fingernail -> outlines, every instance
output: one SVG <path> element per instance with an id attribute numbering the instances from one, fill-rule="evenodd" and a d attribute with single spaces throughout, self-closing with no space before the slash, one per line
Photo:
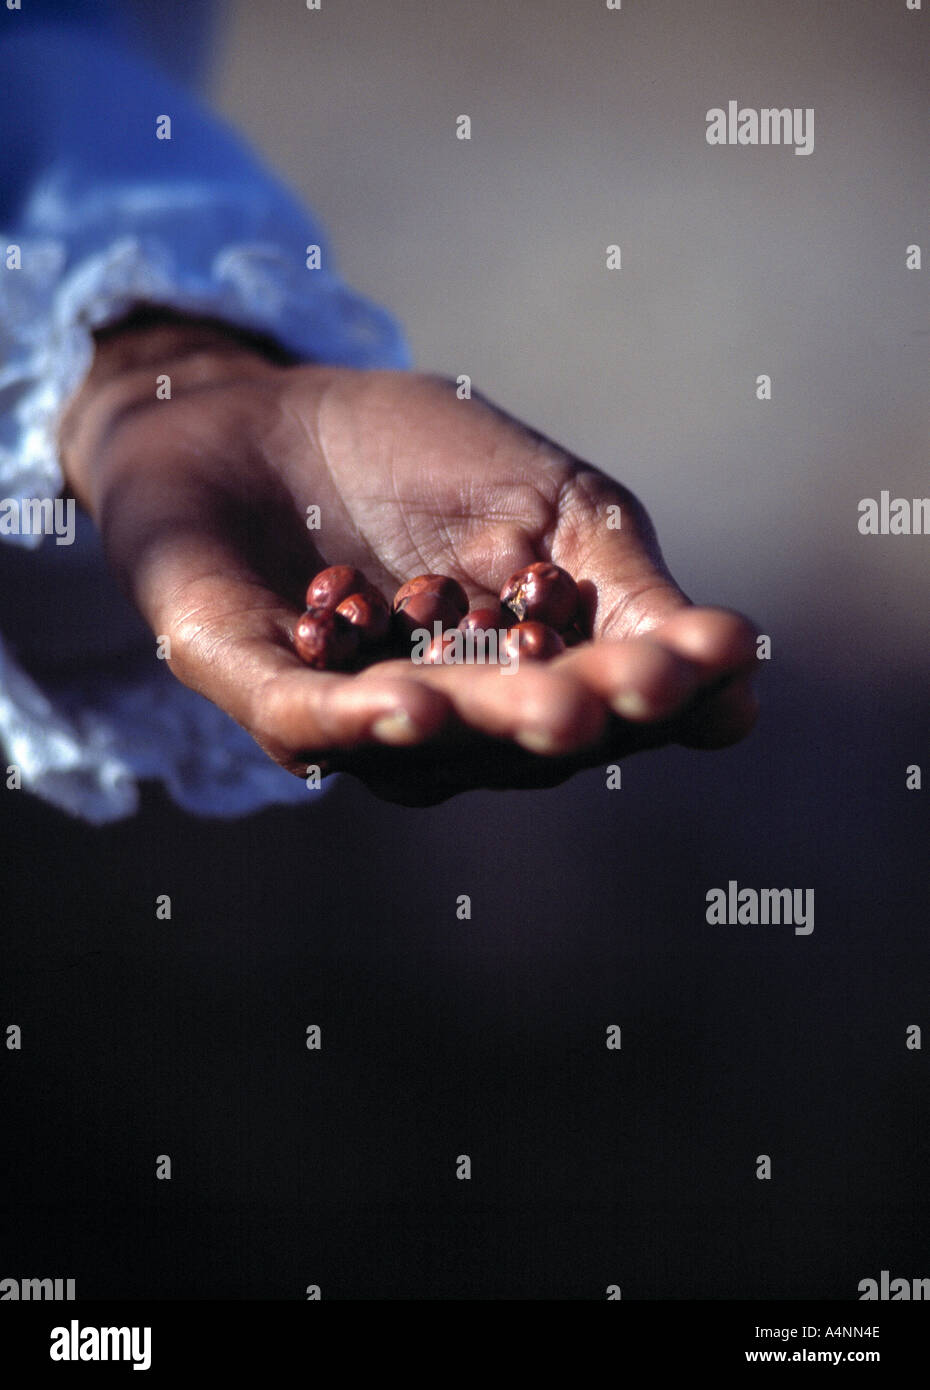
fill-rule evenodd
<path id="1" fill-rule="evenodd" d="M 516 732 L 515 739 L 523 748 L 530 752 L 546 756 L 552 756 L 562 751 L 557 742 L 550 733 L 537 729 L 523 729 Z"/>
<path id="2" fill-rule="evenodd" d="M 621 717 L 633 721 L 641 721 L 650 718 L 652 714 L 652 707 L 641 694 L 632 690 L 620 693 L 612 698 L 611 705 L 615 713 Z"/>
<path id="3" fill-rule="evenodd" d="M 406 710 L 399 709 L 379 717 L 372 726 L 372 734 L 378 741 L 393 745 L 403 745 L 415 743 L 421 736 L 421 730 Z"/>

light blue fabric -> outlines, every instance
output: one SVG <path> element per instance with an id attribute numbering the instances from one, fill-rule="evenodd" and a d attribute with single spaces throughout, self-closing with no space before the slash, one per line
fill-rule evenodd
<path id="1" fill-rule="evenodd" d="M 63 487 L 55 446 L 59 417 L 92 361 L 92 331 L 142 300 L 218 317 L 274 336 L 300 357 L 356 366 L 409 367 L 409 352 L 395 320 L 341 282 L 326 238 L 315 219 L 226 126 L 204 111 L 192 95 L 142 56 L 143 38 L 128 19 L 132 8 L 95 0 L 27 1 L 24 11 L 0 10 L 0 485 L 0 499 L 52 499 Z M 239 814 L 273 802 L 305 802 L 314 793 L 270 763 L 242 731 L 211 705 L 177 684 L 155 658 L 152 638 L 114 591 L 93 527 L 82 520 L 73 547 L 57 547 L 49 538 L 1 533 L 0 600 L 0 741 L 29 789 L 73 813 L 98 822 L 130 814 L 137 804 L 137 779 L 158 776 L 180 804 L 199 813 Z M 203 33 L 203 7 L 189 1 L 177 7 L 159 5 L 161 28 L 187 56 L 178 71 L 190 77 Z M 307 246 L 322 247 L 322 269 L 306 269 Z M 171 140 L 156 139 L 156 120 L 171 116 Z M 113 615 L 100 632 L 100 610 Z"/>

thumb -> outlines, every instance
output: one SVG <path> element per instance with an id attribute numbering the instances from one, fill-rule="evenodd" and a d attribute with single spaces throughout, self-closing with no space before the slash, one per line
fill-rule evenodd
<path id="1" fill-rule="evenodd" d="M 553 562 L 566 568 L 579 582 L 588 628 L 596 638 L 622 640 L 641 635 L 666 622 L 675 612 L 692 605 L 666 567 L 649 514 L 634 494 L 591 466 L 581 466 L 562 493 L 558 526 L 550 547 Z"/>

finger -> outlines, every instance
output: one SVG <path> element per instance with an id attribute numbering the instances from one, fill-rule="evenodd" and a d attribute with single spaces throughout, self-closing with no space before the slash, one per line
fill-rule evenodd
<path id="1" fill-rule="evenodd" d="M 716 678 L 742 671 L 756 670 L 757 666 L 756 646 L 758 633 L 754 625 L 741 614 L 726 609 L 689 607 L 671 615 L 652 635 L 681 656 L 702 668 L 706 676 Z"/>
<path id="2" fill-rule="evenodd" d="M 639 724 L 672 718 L 705 690 L 732 672 L 755 667 L 755 628 L 739 615 L 725 610 L 689 608 L 680 610 L 646 637 L 624 642 L 596 642 L 583 644 L 561 659 L 560 665 L 578 674 L 622 718 Z"/>
<path id="3" fill-rule="evenodd" d="M 551 560 L 567 569 L 579 582 L 588 631 L 601 638 L 625 639 L 648 632 L 691 602 L 674 581 L 664 561 L 649 515 L 634 495 L 597 470 L 583 465 L 568 479 L 561 490 L 558 525 L 550 544 Z"/>
<path id="4" fill-rule="evenodd" d="M 304 669 L 289 669 L 270 679 L 258 693 L 253 718 L 261 743 L 282 753 L 297 750 L 349 750 L 371 742 L 407 748 L 435 736 L 445 724 L 451 710 L 442 694 L 415 680 L 384 677 L 374 682 L 361 682 L 358 677 L 310 672 Z"/>
<path id="5" fill-rule="evenodd" d="M 667 719 L 683 709 L 695 696 L 706 678 L 703 666 L 684 657 L 667 645 L 647 637 L 624 642 L 602 642 L 586 643 L 567 654 L 560 663 L 565 669 L 569 669 L 604 700 L 617 716 L 633 722 L 654 722 Z"/>
<path id="6" fill-rule="evenodd" d="M 525 749 L 546 756 L 563 756 L 592 743 L 601 735 L 607 716 L 602 700 L 577 677 L 556 667 L 523 662 L 518 669 L 478 665 L 418 666 L 416 679 L 443 696 L 463 726 L 495 738 L 512 738 Z M 365 681 L 376 678 L 377 667 L 363 674 Z"/>

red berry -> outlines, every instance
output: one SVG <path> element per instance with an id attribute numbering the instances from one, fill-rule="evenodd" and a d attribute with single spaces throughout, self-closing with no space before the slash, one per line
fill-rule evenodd
<path id="1" fill-rule="evenodd" d="M 367 591 L 370 586 L 364 574 L 356 568 L 346 565 L 334 565 L 320 571 L 310 583 L 306 596 L 306 604 L 308 608 L 320 607 L 334 610 L 343 601 L 351 595 Z"/>
<path id="2" fill-rule="evenodd" d="M 370 587 L 363 592 L 351 594 L 339 603 L 335 611 L 353 625 L 363 643 L 372 644 L 385 640 L 389 632 L 391 623 L 390 612 L 386 602 L 376 589 Z"/>
<path id="3" fill-rule="evenodd" d="M 296 625 L 294 637 L 295 648 L 299 657 L 307 664 L 317 670 L 341 669 L 350 663 L 356 655 L 359 644 L 359 635 L 357 629 L 343 617 L 334 611 L 320 607 L 312 607 L 306 611 Z"/>
<path id="4" fill-rule="evenodd" d="M 492 631 L 509 627 L 513 622 L 513 614 L 508 610 L 502 610 L 498 607 L 481 607 L 470 611 L 462 618 L 458 625 L 459 629 L 463 631 L 475 630 Z"/>
<path id="5" fill-rule="evenodd" d="M 415 577 L 401 586 L 397 591 L 394 598 L 393 607 L 396 612 L 404 609 L 413 596 L 424 593 L 430 593 L 443 598 L 458 610 L 456 621 L 466 613 L 468 608 L 468 600 L 464 590 L 460 584 L 450 577 L 436 574 L 424 574 Z"/>
<path id="6" fill-rule="evenodd" d="M 558 633 L 545 624 L 535 621 L 517 623 L 507 632 L 504 644 L 504 649 L 512 661 L 515 655 L 518 660 L 548 660 L 558 655 L 565 650 L 565 645 Z"/>
<path id="7" fill-rule="evenodd" d="M 432 632 L 435 622 L 441 623 L 443 630 L 453 629 L 457 626 L 460 616 L 458 607 L 442 595 L 427 590 L 414 593 L 403 600 L 403 606 L 395 609 L 394 620 L 396 629 L 401 637 L 409 639 L 415 629 L 426 628 Z"/>
<path id="8" fill-rule="evenodd" d="M 554 564 L 546 562 L 537 562 L 518 571 L 510 577 L 501 590 L 500 602 L 511 610 L 520 622 L 527 620 L 541 622 L 558 629 L 568 626 L 574 617 L 579 604 L 580 595 L 574 580 L 565 570 Z"/>

